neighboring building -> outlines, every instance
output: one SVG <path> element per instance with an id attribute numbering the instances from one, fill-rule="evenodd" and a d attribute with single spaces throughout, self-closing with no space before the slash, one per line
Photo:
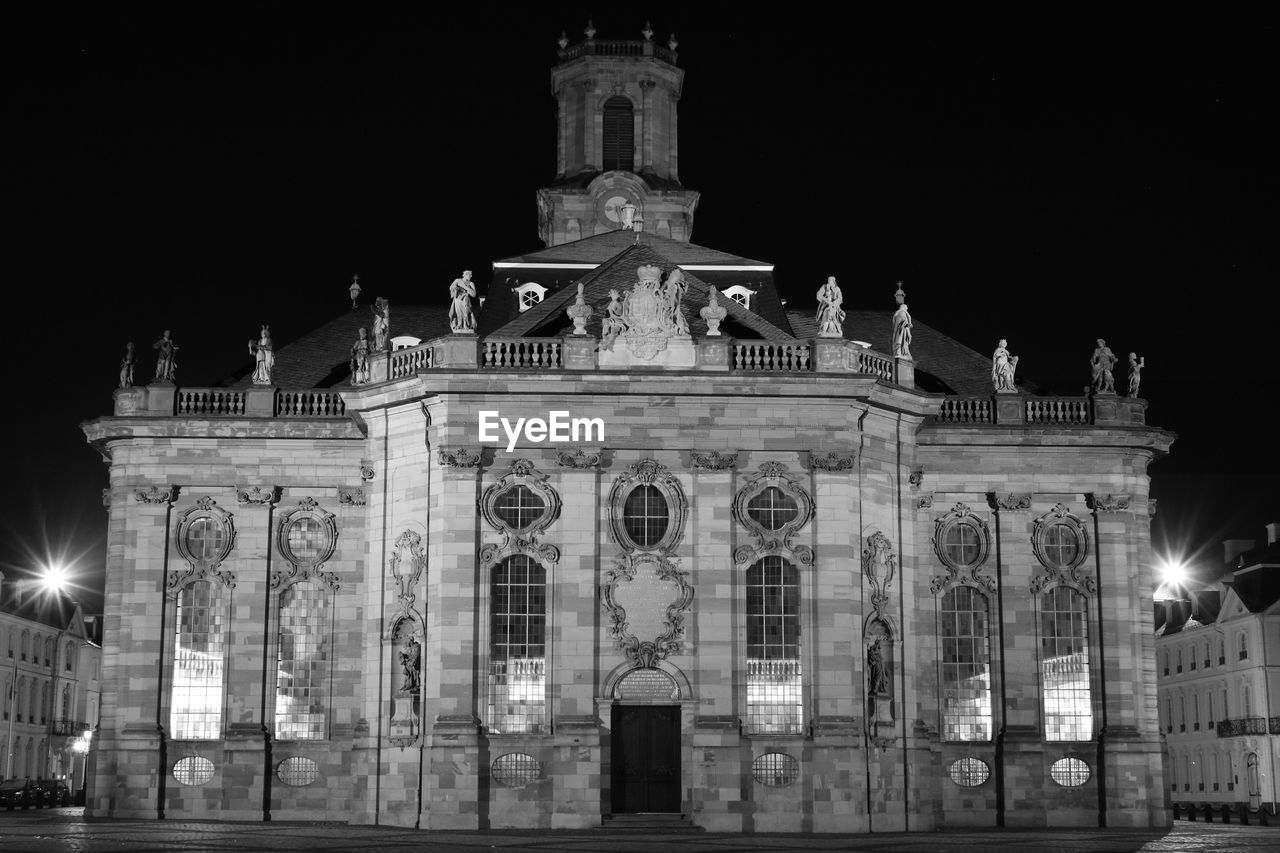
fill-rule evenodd
<path id="1" fill-rule="evenodd" d="M 83 787 L 85 761 L 98 720 L 101 670 L 100 622 L 97 616 L 85 617 L 79 604 L 64 594 L 46 591 L 37 580 L 7 578 L 0 572 L 0 748 L 0 770 L 5 778 L 62 778 L 73 791 Z"/>
<path id="2" fill-rule="evenodd" d="M 1182 804 L 1242 804 L 1254 809 L 1265 806 L 1273 815 L 1280 807 L 1277 774 L 1280 770 L 1280 540 L 1280 524 L 1268 524 L 1265 542 L 1254 548 L 1251 540 L 1224 541 L 1225 566 L 1212 581 L 1184 585 L 1157 606 L 1156 644 L 1161 723 L 1167 739 L 1169 758 L 1169 785 L 1173 801 Z"/>
<path id="3" fill-rule="evenodd" d="M 114 413 L 82 425 L 110 465 L 104 716 L 87 808 L 89 816 L 333 820 L 438 828 L 598 826 L 607 819 L 648 814 L 726 831 L 904 831 L 966 826 L 1168 826 L 1146 589 L 1151 590 L 1147 465 L 1170 449 L 1173 435 L 1145 424 L 1145 402 L 1108 394 L 1066 398 L 992 392 L 992 361 L 916 319 L 909 355 L 892 356 L 893 311 L 852 310 L 823 338 L 813 317 L 784 311 L 768 263 L 690 243 L 695 196 L 676 182 L 676 55 L 654 43 L 589 41 L 563 50 L 552 76 L 560 106 L 557 184 L 538 193 L 545 248 L 497 263 L 477 331 L 453 333 L 444 306 L 392 305 L 388 340 L 421 341 L 348 363 L 369 314 L 361 307 L 277 351 L 270 384 L 193 388 L 165 382 L 117 390 Z M 569 441 L 549 442 L 545 424 L 508 440 L 499 419 L 556 419 L 580 418 Z"/>

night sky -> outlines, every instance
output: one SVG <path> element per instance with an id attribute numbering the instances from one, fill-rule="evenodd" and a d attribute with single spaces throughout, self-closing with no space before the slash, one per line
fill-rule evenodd
<path id="1" fill-rule="evenodd" d="M 674 30 L 686 79 L 680 110 L 680 180 L 701 193 L 693 242 L 776 264 L 775 278 L 790 307 L 810 308 L 825 276 L 838 276 L 847 308 L 893 310 L 896 281 L 903 280 L 912 314 L 987 355 L 1002 336 L 1021 359 L 1017 375 L 1062 394 L 1080 394 L 1099 336 L 1121 357 L 1116 383 L 1123 388 L 1127 352 L 1144 355 L 1148 422 L 1179 434 L 1170 456 L 1152 466 L 1155 549 L 1215 562 L 1224 537 L 1254 538 L 1280 516 L 1277 455 L 1269 445 L 1278 381 L 1275 337 L 1276 31 L 1271 17 L 1197 9 L 1129 22 L 1076 7 L 1054 7 L 1065 18 L 940 18 L 921 7 L 893 22 L 794 9 L 790 20 L 678 8 L 539 6 L 506 13 L 475 3 L 476 11 L 431 12 L 430 21 L 333 19 L 298 21 L 82 21 L 9 34 L 5 55 L 5 335 L 9 356 L 0 568 L 10 577 L 52 560 L 75 566 L 87 610 L 99 608 L 107 516 L 100 503 L 107 470 L 79 430 L 81 421 L 108 414 L 126 341 L 137 343 L 139 383 L 154 372 L 153 341 L 168 327 L 178 344 L 178 384 L 208 386 L 251 365 L 245 342 L 268 322 L 278 347 L 349 308 L 347 285 L 357 272 L 366 294 L 399 303 L 444 302 L 450 280 L 472 267 L 483 294 L 492 260 L 538 249 L 535 190 L 555 178 L 555 107 L 548 80 L 562 28 L 576 44 L 590 15 L 601 39 L 637 39 L 647 17 L 662 44 Z"/>

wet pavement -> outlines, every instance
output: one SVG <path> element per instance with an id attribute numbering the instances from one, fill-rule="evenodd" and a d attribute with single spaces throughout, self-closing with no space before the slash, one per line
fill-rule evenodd
<path id="1" fill-rule="evenodd" d="M 1211 824 L 1177 821 L 1171 831 L 1107 830 L 965 830 L 930 833 L 858 835 L 749 835 L 629 830 L 435 832 L 399 828 L 322 823 L 232 823 L 196 821 L 86 820 L 80 807 L 37 811 L 0 812 L 0 850 L 4 853 L 44 853 L 48 851 L 158 853 L 220 853 L 224 851 L 422 851 L 433 853 L 477 853 L 481 851 L 538 851 L 542 853 L 648 853 L 731 853 L 735 851 L 883 851 L 894 853 L 989 853 L 998 846 L 1000 853 L 1047 853 L 1051 851 L 1123 853 L 1226 853 L 1280 850 L 1280 827 Z"/>

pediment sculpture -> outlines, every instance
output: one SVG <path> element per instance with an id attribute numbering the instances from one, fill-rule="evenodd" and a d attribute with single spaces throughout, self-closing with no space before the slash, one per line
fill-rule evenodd
<path id="1" fill-rule="evenodd" d="M 621 337 L 634 357 L 649 361 L 666 348 L 669 340 L 676 337 L 690 337 L 689 329 L 680 306 L 688 286 L 679 267 L 671 269 L 665 280 L 661 280 L 661 269 L 655 265 L 642 265 L 637 269 L 638 282 L 624 295 L 620 313 L 623 327 Z"/>

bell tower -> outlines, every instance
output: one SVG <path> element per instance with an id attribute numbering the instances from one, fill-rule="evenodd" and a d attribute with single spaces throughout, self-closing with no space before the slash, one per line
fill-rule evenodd
<path id="1" fill-rule="evenodd" d="M 572 46 L 562 34 L 558 61 L 551 71 L 552 92 L 557 102 L 557 172 L 555 182 L 537 192 L 540 238 L 549 247 L 625 227 L 628 220 L 645 232 L 689 242 L 699 194 L 682 186 L 678 178 L 677 106 L 685 73 L 677 66 L 676 41 L 673 35 L 665 47 L 652 41 L 653 32 L 647 23 L 638 41 L 596 40 L 596 29 L 588 23 L 583 42 Z"/>

